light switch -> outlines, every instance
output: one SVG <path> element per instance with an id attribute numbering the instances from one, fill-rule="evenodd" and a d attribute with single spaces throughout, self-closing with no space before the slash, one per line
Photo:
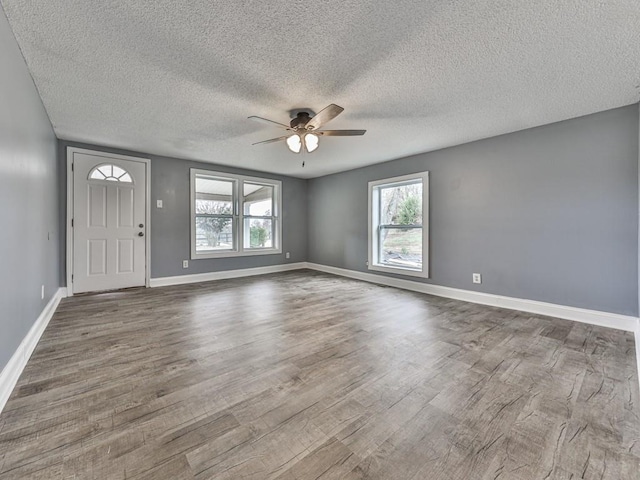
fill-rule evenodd
<path id="1" fill-rule="evenodd" d="M 163 209 L 163 201 L 159 199 L 157 201 L 157 208 L 161 209 L 162 207 Z"/>

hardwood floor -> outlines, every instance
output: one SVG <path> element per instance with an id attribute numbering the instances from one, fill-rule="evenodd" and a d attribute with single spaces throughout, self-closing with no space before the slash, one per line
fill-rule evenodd
<path id="1" fill-rule="evenodd" d="M 0 418 L 0 479 L 341 479 L 636 479 L 640 477 L 640 408 L 633 336 L 629 333 L 387 288 L 315 272 L 301 271 L 273 275 L 182 286 L 73 297 L 62 301 Z"/>

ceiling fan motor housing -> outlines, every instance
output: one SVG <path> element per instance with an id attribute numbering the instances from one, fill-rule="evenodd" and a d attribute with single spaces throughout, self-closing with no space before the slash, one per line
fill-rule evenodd
<path id="1" fill-rule="evenodd" d="M 304 129 L 305 125 L 309 122 L 311 118 L 308 112 L 298 112 L 296 118 L 292 119 L 290 123 L 291 128 L 296 129 Z"/>

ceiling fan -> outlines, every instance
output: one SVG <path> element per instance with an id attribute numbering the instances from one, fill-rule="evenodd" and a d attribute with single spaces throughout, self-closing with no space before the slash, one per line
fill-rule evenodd
<path id="1" fill-rule="evenodd" d="M 255 143 L 253 145 L 270 143 L 285 140 L 288 147 L 293 153 L 301 153 L 303 149 L 310 153 L 314 151 L 318 148 L 320 136 L 358 136 L 363 135 L 367 130 L 318 130 L 325 124 L 340 114 L 345 109 L 335 104 L 331 104 L 312 117 L 309 114 L 309 112 L 303 111 L 298 112 L 296 117 L 292 119 L 289 126 L 278 122 L 255 116 L 247 117 L 250 119 L 272 125 L 276 125 L 288 131 L 287 135 Z"/>

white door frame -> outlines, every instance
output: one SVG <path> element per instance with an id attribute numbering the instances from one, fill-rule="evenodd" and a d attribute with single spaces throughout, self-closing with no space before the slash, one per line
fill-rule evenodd
<path id="1" fill-rule="evenodd" d="M 146 204 L 145 215 L 146 234 L 145 257 L 145 287 L 150 288 L 150 238 L 151 234 L 150 217 L 150 201 L 151 179 L 150 169 L 151 165 L 150 159 L 146 158 L 129 156 L 75 147 L 67 146 L 67 207 L 66 230 L 66 273 L 67 293 L 68 297 L 73 295 L 73 284 L 72 280 L 73 264 L 73 234 L 72 223 L 74 202 L 73 191 L 73 173 L 72 166 L 74 153 L 80 153 L 107 158 L 111 158 L 144 163 L 146 167 L 146 189 L 145 200 Z"/>

